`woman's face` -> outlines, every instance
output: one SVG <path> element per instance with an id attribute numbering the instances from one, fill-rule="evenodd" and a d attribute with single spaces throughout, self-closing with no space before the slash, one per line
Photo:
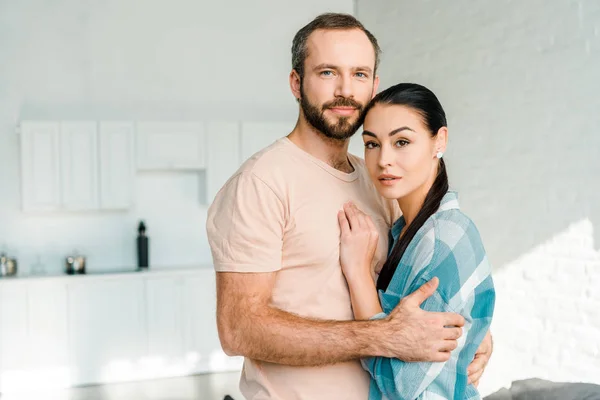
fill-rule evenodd
<path id="1" fill-rule="evenodd" d="M 377 104 L 366 115 L 362 137 L 365 144 L 365 162 L 371 178 L 380 194 L 387 199 L 399 199 L 427 185 L 431 185 L 435 179 L 438 162 L 437 155 L 438 151 L 444 152 L 446 147 L 447 131 L 445 127 L 440 129 L 437 136 L 432 137 L 421 116 L 414 109 L 403 106 L 393 105 Z"/>

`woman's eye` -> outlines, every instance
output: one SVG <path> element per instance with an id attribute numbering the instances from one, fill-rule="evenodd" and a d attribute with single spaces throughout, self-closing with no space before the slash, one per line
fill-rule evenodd
<path id="1" fill-rule="evenodd" d="M 405 140 L 402 139 L 397 141 L 396 140 L 395 145 L 397 147 L 404 147 L 409 144 L 409 142 Z"/>
<path id="2" fill-rule="evenodd" d="M 376 143 L 372 142 L 366 142 L 364 145 L 366 149 L 372 149 L 378 146 Z"/>

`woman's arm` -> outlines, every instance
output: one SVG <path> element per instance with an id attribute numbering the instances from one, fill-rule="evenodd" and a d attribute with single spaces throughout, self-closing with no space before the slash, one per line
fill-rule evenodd
<path id="1" fill-rule="evenodd" d="M 467 386 L 467 368 L 489 328 L 494 301 L 494 292 L 487 261 L 468 252 L 452 251 L 454 243 L 464 240 L 473 241 L 475 246 L 481 241 L 479 237 L 470 238 L 474 230 L 466 229 L 463 238 L 452 237 L 447 243 L 436 235 L 433 226 L 428 238 L 418 243 L 414 265 L 404 267 L 413 269 L 412 276 L 421 276 L 410 283 L 407 293 L 401 288 L 393 288 L 392 292 L 407 294 L 412 292 L 430 277 L 439 276 L 441 280 L 439 290 L 422 305 L 423 311 L 460 312 L 467 319 L 462 338 L 458 343 L 458 348 L 451 352 L 449 361 L 442 363 L 411 363 L 384 357 L 374 357 L 363 360 L 363 365 L 368 371 L 382 393 L 391 399 L 417 398 L 429 389 L 448 398 L 455 398 L 475 389 Z M 374 283 L 370 275 L 371 258 L 364 256 L 370 252 L 370 235 L 360 231 L 368 231 L 368 218 L 354 207 L 345 207 L 345 218 L 341 213 L 339 217 L 342 233 L 341 261 L 343 270 L 349 285 L 355 318 L 383 318 Z M 400 300 L 400 296 L 384 294 L 383 301 L 387 303 L 386 309 L 391 309 Z M 445 253 L 446 257 L 432 257 L 436 243 L 442 246 L 438 255 Z"/>
<path id="2" fill-rule="evenodd" d="M 347 280 L 349 287 L 353 312 L 356 320 L 366 320 L 371 319 L 375 316 L 383 312 L 382 308 L 380 304 L 375 283 L 372 279 L 370 274 L 366 274 L 365 276 Z"/>
<path id="3" fill-rule="evenodd" d="M 467 321 L 463 329 L 462 339 L 458 341 L 458 347 L 452 351 L 449 361 L 436 363 L 422 362 L 409 363 L 398 359 L 381 357 L 373 357 L 362 360 L 363 366 L 370 374 L 380 392 L 389 399 L 418 399 L 426 392 L 434 392 L 442 398 L 450 399 L 467 398 L 466 393 L 474 394 L 475 390 L 468 386 L 466 370 L 469 362 L 473 357 L 478 345 L 482 340 L 488 329 L 491 322 L 491 316 L 473 318 L 482 310 L 470 310 L 464 309 L 460 311 Z M 437 291 L 421 307 L 426 311 L 452 311 Z M 464 300 L 471 304 L 478 303 L 485 308 L 490 306 L 489 301 L 476 300 L 477 294 L 474 292 Z M 486 314 L 485 309 L 482 315 Z"/>
<path id="4" fill-rule="evenodd" d="M 343 211 L 338 212 L 338 220 L 340 224 L 341 232 L 340 263 L 348 284 L 355 320 L 367 320 L 378 314 L 383 313 L 379 301 L 376 286 L 371 274 L 371 267 L 378 241 L 379 234 L 371 219 L 359 210 L 352 204 L 346 204 Z"/>

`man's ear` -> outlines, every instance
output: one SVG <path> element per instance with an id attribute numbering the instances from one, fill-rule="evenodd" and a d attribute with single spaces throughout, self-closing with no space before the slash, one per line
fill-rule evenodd
<path id="1" fill-rule="evenodd" d="M 376 75 L 374 79 L 374 87 L 373 85 L 372 99 L 377 94 L 379 83 L 380 83 L 380 79 L 378 75 Z"/>
<path id="2" fill-rule="evenodd" d="M 301 84 L 302 84 L 300 75 L 299 74 L 294 68 L 290 73 L 289 78 L 290 90 L 291 88 L 292 93 L 296 99 L 298 101 L 301 97 Z"/>

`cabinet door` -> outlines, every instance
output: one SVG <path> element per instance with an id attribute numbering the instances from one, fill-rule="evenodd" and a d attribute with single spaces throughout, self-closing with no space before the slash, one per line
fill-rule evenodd
<path id="1" fill-rule="evenodd" d="M 61 200 L 60 191 L 60 128 L 58 123 L 52 122 L 37 122 L 23 121 L 21 125 L 21 159 L 22 181 L 22 206 L 24 211 L 50 211 L 59 209 Z"/>
<path id="2" fill-rule="evenodd" d="M 139 122 L 137 126 L 137 165 L 140 170 L 197 170 L 205 168 L 205 153 L 206 147 L 203 123 Z"/>
<path id="3" fill-rule="evenodd" d="M 95 122 L 62 122 L 61 127 L 61 150 L 62 191 L 63 207 L 68 210 L 91 210 L 98 209 L 98 162 L 97 127 Z"/>
<path id="4" fill-rule="evenodd" d="M 243 357 L 228 357 L 223 351 L 220 344 L 216 322 L 216 289 L 215 274 L 213 270 L 206 270 L 185 278 L 184 283 L 184 330 L 186 362 L 189 369 L 195 373 L 227 371 L 237 371 L 242 367 Z"/>
<path id="5" fill-rule="evenodd" d="M 242 130 L 241 150 L 242 162 L 246 160 L 259 151 L 266 147 L 267 147 L 277 140 L 286 136 L 291 132 L 294 127 L 294 123 L 276 122 L 246 122 L 242 124 Z"/>
<path id="6" fill-rule="evenodd" d="M 147 301 L 146 316 L 148 332 L 148 356 L 159 375 L 166 376 L 174 370 L 180 368 L 183 357 L 183 349 L 182 288 L 183 284 L 181 278 L 148 278 L 146 282 L 146 297 Z"/>
<path id="7" fill-rule="evenodd" d="M 134 128 L 133 123 L 123 122 L 101 122 L 99 134 L 100 150 L 100 161 L 99 165 L 100 173 L 100 209 L 128 209 L 133 205 L 134 187 Z"/>
<path id="8" fill-rule="evenodd" d="M 113 382 L 140 379 L 140 362 L 147 349 L 147 337 L 145 333 L 143 309 L 144 294 L 142 281 L 138 279 L 128 280 L 92 281 L 88 283 L 77 283 L 69 284 L 68 291 L 69 331 L 69 351 L 72 376 L 71 381 L 80 384 Z"/>
<path id="9" fill-rule="evenodd" d="M 27 287 L 23 284 L 10 282 L 12 283 L 0 284 L 0 392 L 4 392 L 8 390 L 26 388 L 29 382 L 27 372 L 29 365 L 29 350 L 27 308 Z"/>
<path id="10" fill-rule="evenodd" d="M 70 368 L 68 355 L 67 304 L 67 291 L 66 284 L 49 281 L 47 282 L 34 282 L 28 283 L 28 323 L 29 339 L 28 343 L 29 355 L 29 382 L 39 387 L 65 387 L 69 385 L 69 372 Z"/>
<path id="11" fill-rule="evenodd" d="M 226 182 L 237 170 L 241 164 L 240 143 L 240 124 L 236 122 L 213 122 L 207 124 L 207 137 L 208 141 L 207 148 L 207 200 L 210 204 L 217 193 Z"/>

